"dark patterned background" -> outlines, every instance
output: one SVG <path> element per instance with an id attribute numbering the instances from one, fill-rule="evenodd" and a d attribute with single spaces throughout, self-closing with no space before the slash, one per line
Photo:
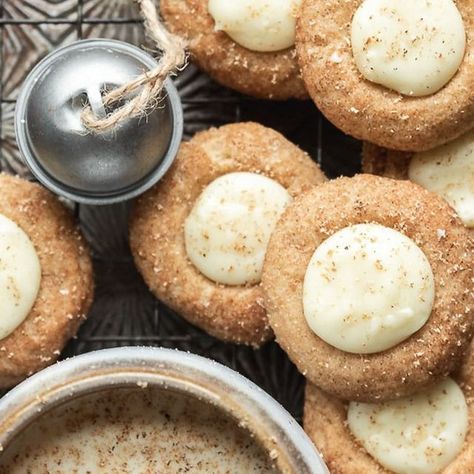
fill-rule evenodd
<path id="1" fill-rule="evenodd" d="M 304 380 L 274 342 L 258 350 L 222 343 L 190 325 L 159 303 L 148 291 L 132 262 L 127 240 L 127 204 L 102 207 L 76 206 L 75 210 L 93 251 L 96 279 L 96 299 L 88 319 L 77 337 L 67 346 L 62 357 L 108 347 L 132 345 L 150 345 L 181 349 L 210 357 L 243 373 L 281 402 L 297 419 L 301 420 Z M 31 178 L 23 164 L 16 145 L 13 125 L 15 102 L 22 82 L 32 67 L 52 49 L 79 39 L 99 37 L 118 39 L 148 48 L 133 0 L 0 0 L 0 170 L 19 174 Z M 311 102 L 275 103 L 248 98 L 218 86 L 190 65 L 175 81 L 183 101 L 185 123 L 185 137 L 189 138 L 198 130 L 230 122 L 254 120 L 276 129 L 310 153 L 320 164 L 329 177 L 354 174 L 358 170 L 360 147 L 358 143 L 346 137 L 323 119 Z"/>

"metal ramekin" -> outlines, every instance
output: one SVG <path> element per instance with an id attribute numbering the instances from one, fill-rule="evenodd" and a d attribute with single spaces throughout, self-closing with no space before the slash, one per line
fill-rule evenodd
<path id="1" fill-rule="evenodd" d="M 236 372 L 218 363 L 199 356 L 174 350 L 159 348 L 126 347 L 102 350 L 81 355 L 56 364 L 36 374 L 19 385 L 0 400 L 0 445 L 4 450 L 21 431 L 42 414 L 63 403 L 85 394 L 117 387 L 140 387 L 147 386 L 173 390 L 213 404 L 247 427 L 268 451 L 275 450 L 277 454 L 276 463 L 281 472 L 300 474 L 328 474 L 326 467 L 310 440 L 298 424 L 281 405 L 253 383 Z"/>

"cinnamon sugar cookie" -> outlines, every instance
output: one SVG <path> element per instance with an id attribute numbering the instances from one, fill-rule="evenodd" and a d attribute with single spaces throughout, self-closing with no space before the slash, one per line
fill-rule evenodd
<path id="1" fill-rule="evenodd" d="M 294 43 L 296 9 L 301 0 L 281 0 L 270 2 L 259 0 L 242 0 L 238 2 L 231 0 L 161 0 L 160 5 L 161 13 L 169 29 L 174 33 L 186 38 L 189 43 L 189 49 L 195 62 L 215 80 L 225 86 L 255 97 L 279 100 L 293 98 L 302 99 L 308 96 L 300 74 Z"/>
<path id="2" fill-rule="evenodd" d="M 364 173 L 373 174 L 393 179 L 404 180 L 408 179 L 408 167 L 415 152 L 406 152 L 387 149 L 368 142 L 363 142 L 362 161 L 362 170 Z"/>
<path id="3" fill-rule="evenodd" d="M 0 354 L 0 387 L 9 387 L 55 361 L 68 339 L 72 337 L 85 317 L 92 302 L 93 290 L 92 267 L 86 244 L 68 212 L 53 195 L 38 185 L 4 174 L 0 174 Z"/>
<path id="4" fill-rule="evenodd" d="M 327 394 L 311 383 L 307 383 L 304 415 L 304 428 L 322 454 L 331 472 L 342 474 L 369 474 L 418 473 L 460 474 L 474 471 L 474 431 L 471 426 L 474 421 L 474 359 L 472 347 L 461 368 L 453 377 L 454 382 L 448 379 L 426 392 L 385 404 L 360 404 L 343 402 Z M 467 424 L 471 428 L 466 432 Z"/>
<path id="5" fill-rule="evenodd" d="M 213 335 L 224 340 L 259 346 L 272 336 L 263 304 L 263 294 L 259 284 L 263 259 L 269 235 L 283 209 L 292 198 L 306 189 L 325 181 L 324 175 L 306 154 L 275 131 L 254 123 L 240 123 L 198 133 L 189 143 L 183 143 L 175 163 L 163 181 L 138 200 L 131 221 L 130 233 L 131 247 L 136 263 L 146 282 L 156 296 L 191 322 Z"/>
<path id="6" fill-rule="evenodd" d="M 422 151 L 451 141 L 472 127 L 474 119 L 474 6 L 470 0 L 443 0 L 436 2 L 421 0 L 414 3 L 401 0 L 350 0 L 343 2 L 336 0 L 303 0 L 298 19 L 296 45 L 303 77 L 309 93 L 321 111 L 337 126 L 350 135 L 386 147 L 399 150 Z"/>
<path id="7" fill-rule="evenodd" d="M 473 307 L 472 280 L 474 276 L 473 245 L 468 232 L 448 205 L 441 198 L 408 181 L 398 181 L 367 175 L 359 175 L 353 178 L 340 178 L 313 189 L 293 202 L 280 219 L 271 237 L 265 260 L 262 281 L 269 320 L 278 342 L 304 375 L 327 392 L 345 399 L 365 401 L 386 400 L 413 393 L 435 382 L 455 369 L 470 340 L 473 327 Z"/>
<path id="8" fill-rule="evenodd" d="M 470 131 L 452 142 L 437 148 L 420 153 L 399 152 L 382 148 L 365 142 L 363 149 L 363 168 L 365 172 L 398 179 L 408 179 L 443 197 L 456 211 L 466 227 L 471 228 L 474 235 L 474 165 L 474 131 Z"/>

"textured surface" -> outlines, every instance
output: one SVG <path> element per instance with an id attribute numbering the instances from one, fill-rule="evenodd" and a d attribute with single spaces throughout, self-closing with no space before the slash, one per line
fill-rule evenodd
<path id="1" fill-rule="evenodd" d="M 305 430 L 315 443 L 323 454 L 326 462 L 331 471 L 340 474 L 391 474 L 381 466 L 356 443 L 346 423 L 347 413 L 347 404 L 324 393 L 314 385 L 308 384 L 306 391 L 306 399 L 304 421 Z M 474 418 L 473 388 L 474 378 L 474 347 L 472 343 L 461 369 L 452 376 L 460 385 L 465 395 L 468 406 L 469 419 L 471 423 Z M 455 474 L 471 472 L 474 464 L 474 430 L 469 430 L 463 449 L 455 460 L 438 474 Z"/>
<path id="2" fill-rule="evenodd" d="M 0 213 L 15 222 L 26 234 L 34 246 L 41 266 L 41 283 L 34 304 L 25 320 L 10 334 L 0 341 L 0 387 L 9 387 L 55 361 L 65 345 L 81 324 L 91 305 L 93 297 L 93 277 L 91 261 L 84 240 L 80 235 L 70 213 L 58 201 L 53 194 L 36 184 L 1 173 L 0 178 L 1 197 L 0 202 Z"/>
<path id="3" fill-rule="evenodd" d="M 189 260 L 185 249 L 188 243 L 182 230 L 186 219 L 195 208 L 196 203 L 204 188 L 220 176 L 234 172 L 247 172 L 260 173 L 278 182 L 294 197 L 325 181 L 325 177 L 314 162 L 300 149 L 273 130 L 254 123 L 231 124 L 196 134 L 190 141 L 182 145 L 175 162 L 165 178 L 156 186 L 139 199 L 130 222 L 130 245 L 136 264 L 152 292 L 161 300 L 181 314 L 184 318 L 222 340 L 259 346 L 273 337 L 263 305 L 263 293 L 260 284 L 247 287 L 218 285 L 204 276 Z M 251 232 L 243 245 L 251 239 Z M 250 226 L 250 218 L 245 225 Z"/>
<path id="4" fill-rule="evenodd" d="M 474 274 L 471 264 L 474 250 L 468 231 L 443 199 L 408 181 L 398 181 L 367 175 L 360 175 L 355 178 L 333 180 L 315 188 L 290 204 L 275 228 L 268 245 L 262 277 L 267 312 L 269 320 L 279 342 L 306 377 L 324 390 L 342 399 L 369 402 L 391 399 L 411 394 L 435 382 L 455 369 L 471 338 L 474 327 L 471 314 L 474 305 L 470 294 L 466 291 Z M 402 232 L 416 243 L 428 259 L 435 278 L 435 300 L 429 319 L 419 331 L 395 346 L 382 352 L 360 355 L 339 350 L 316 336 L 306 323 L 303 307 L 303 284 L 307 267 L 315 249 L 326 239 L 344 227 L 363 223 L 376 223 Z M 441 228 L 443 237 L 439 238 L 438 233 Z"/>
<path id="5" fill-rule="evenodd" d="M 161 10 L 162 16 L 167 26 L 172 32 L 185 38 L 188 44 L 188 48 L 193 59 L 198 65 L 220 84 L 253 97 L 284 100 L 290 98 L 304 98 L 308 97 L 303 81 L 301 77 L 294 47 L 278 51 L 262 53 L 250 50 L 238 44 L 222 31 L 216 31 L 214 27 L 214 21 L 208 10 L 208 0 L 161 0 Z"/>
<path id="6" fill-rule="evenodd" d="M 69 344 L 62 357 L 108 347 L 131 345 L 155 345 L 186 350 L 213 358 L 239 371 L 254 381 L 282 403 L 292 414 L 301 419 L 304 383 L 302 378 L 288 359 L 275 343 L 269 343 L 259 350 L 222 343 L 198 330 L 167 309 L 150 294 L 134 266 L 127 242 L 127 224 L 128 204 L 100 208 L 76 206 L 83 230 L 93 249 L 96 284 L 96 298 L 88 320 L 82 327 L 78 337 Z M 0 118 L 0 166 L 2 170 L 29 176 L 19 156 L 14 137 L 13 122 L 14 103 L 19 87 L 34 63 L 57 46 L 84 37 L 104 37 L 124 40 L 139 45 L 145 44 L 142 26 L 137 20 L 137 13 L 131 0 L 0 0 L 0 76 L 2 80 Z M 345 136 L 324 120 L 311 102 L 297 102 L 275 103 L 247 98 L 218 86 L 191 65 L 175 80 L 183 101 L 186 139 L 208 126 L 247 120 L 253 120 L 274 128 L 299 145 L 321 164 L 328 177 L 354 174 L 359 168 L 360 145 Z"/>
<path id="7" fill-rule="evenodd" d="M 342 129 L 354 136 L 388 148 L 413 151 L 422 151 L 451 141 L 470 129 L 474 119 L 474 103 L 473 99 L 474 81 L 474 38 L 472 34 L 474 27 L 474 3 L 470 0 L 458 0 L 456 4 L 463 18 L 467 37 L 466 55 L 457 73 L 447 85 L 435 94 L 423 97 L 402 96 L 395 92 L 368 81 L 361 80 L 360 75 L 352 56 L 351 44 L 348 40 L 352 18 L 362 0 L 303 0 L 297 25 L 297 50 L 303 78 L 309 93 L 324 114 Z"/>

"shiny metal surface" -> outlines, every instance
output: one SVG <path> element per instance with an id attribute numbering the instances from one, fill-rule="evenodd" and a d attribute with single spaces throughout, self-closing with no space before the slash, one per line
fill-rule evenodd
<path id="1" fill-rule="evenodd" d="M 156 65 L 156 61 L 137 47 L 117 41 L 99 39 L 80 41 L 54 51 L 35 67 L 24 82 L 17 104 L 15 121 L 17 140 L 24 159 L 38 180 L 55 192 L 76 201 L 91 204 L 108 204 L 133 197 L 147 189 L 161 177 L 174 159 L 181 138 L 183 125 L 180 99 L 172 83 L 168 80 L 166 84 L 166 92 L 161 105 L 142 119 L 130 119 L 109 133 L 89 134 L 81 122 L 80 115 L 85 103 L 89 103 L 96 114 L 106 115 L 100 94 L 124 83 Z"/>
<path id="2" fill-rule="evenodd" d="M 0 445 L 5 449 L 14 437 L 38 417 L 64 403 L 85 394 L 117 387 L 130 386 L 142 391 L 144 387 L 155 387 L 165 390 L 176 391 L 214 405 L 248 428 L 267 451 L 276 454 L 275 461 L 281 473 L 302 474 L 329 474 L 319 455 L 303 430 L 284 408 L 256 385 L 236 372 L 222 365 L 199 356 L 169 349 L 127 347 L 98 351 L 78 356 L 50 367 L 29 378 L 0 400 Z"/>

